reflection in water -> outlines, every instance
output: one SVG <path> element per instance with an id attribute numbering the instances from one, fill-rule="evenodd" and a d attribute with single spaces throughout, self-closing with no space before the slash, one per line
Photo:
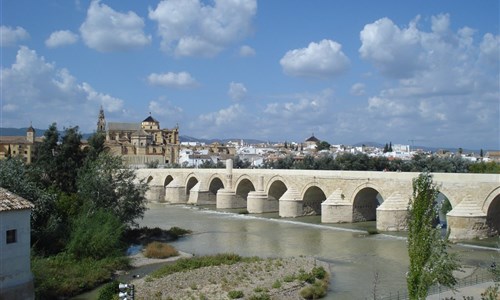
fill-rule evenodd
<path id="1" fill-rule="evenodd" d="M 279 257 L 306 255 L 330 262 L 333 274 L 330 285 L 331 291 L 327 299 L 359 299 L 372 298 L 374 277 L 377 272 L 379 296 L 406 290 L 405 276 L 408 264 L 408 259 L 405 238 L 383 234 L 368 235 L 365 230 L 358 230 L 330 225 L 318 224 L 319 217 L 291 219 L 284 220 L 268 214 L 260 216 L 236 214 L 192 207 L 158 204 L 150 204 L 150 208 L 139 222 L 141 226 L 168 228 L 175 226 L 192 230 L 194 234 L 172 243 L 177 249 L 197 255 L 204 255 L 225 252 L 231 252 L 246 256 Z M 454 251 L 458 251 L 466 262 L 479 265 L 491 260 L 492 250 L 455 247 Z M 302 223 L 303 219 L 309 223 Z"/>

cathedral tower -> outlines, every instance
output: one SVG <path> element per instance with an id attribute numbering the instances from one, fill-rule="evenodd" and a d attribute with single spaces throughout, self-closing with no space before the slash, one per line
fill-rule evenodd
<path id="1" fill-rule="evenodd" d="M 97 132 L 105 132 L 106 130 L 106 122 L 104 112 L 102 105 L 101 105 L 100 109 L 99 114 L 97 125 Z"/>

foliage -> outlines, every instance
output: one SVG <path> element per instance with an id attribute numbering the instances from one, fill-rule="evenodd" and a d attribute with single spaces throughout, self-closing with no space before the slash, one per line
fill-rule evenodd
<path id="1" fill-rule="evenodd" d="M 327 293 L 327 282 L 318 280 L 311 285 L 309 285 L 300 290 L 300 296 L 304 298 L 305 299 L 319 299 L 324 297 Z"/>
<path id="2" fill-rule="evenodd" d="M 447 254 L 448 243 L 447 239 L 441 239 L 439 230 L 433 227 L 434 221 L 437 217 L 437 213 L 434 207 L 439 190 L 433 182 L 431 174 L 423 173 L 413 180 L 413 195 L 409 204 L 408 227 L 408 250 L 410 262 L 407 278 L 408 291 L 410 299 L 425 299 L 429 288 L 433 284 L 438 283 L 444 286 L 451 287 L 456 284 L 456 280 L 453 275 L 453 271 L 459 269 L 456 256 L 452 254 Z"/>
<path id="3" fill-rule="evenodd" d="M 113 281 L 106 284 L 100 289 L 97 300 L 112 300 L 116 298 L 119 292 L 119 282 L 115 280 L 113 280 Z"/>
<path id="4" fill-rule="evenodd" d="M 490 162 L 481 162 L 469 165 L 469 171 L 472 173 L 487 173 L 500 174 L 500 163 L 492 161 Z"/>
<path id="5" fill-rule="evenodd" d="M 62 253 L 55 256 L 45 258 L 36 256 L 32 258 L 32 271 L 34 275 L 36 299 L 54 299 L 76 295 L 95 286 L 100 283 L 107 281 L 114 270 L 127 268 L 128 262 L 125 258 L 108 258 L 101 260 L 96 260 L 89 258 L 77 259 L 72 256 L 65 253 Z"/>
<path id="6" fill-rule="evenodd" d="M 320 141 L 322 142 L 317 142 L 316 145 L 316 150 L 318 151 L 325 150 L 329 150 L 331 145 L 328 142 L 324 141 Z"/>
<path id="7" fill-rule="evenodd" d="M 442 203 L 441 206 L 440 210 L 442 215 L 446 216 L 446 214 L 452 210 L 452 206 L 448 198 L 445 198 Z"/>
<path id="8" fill-rule="evenodd" d="M 240 262 L 253 262 L 261 260 L 260 258 L 256 257 L 242 257 L 236 254 L 219 254 L 207 256 L 195 257 L 188 259 L 179 259 L 173 264 L 166 265 L 155 271 L 150 274 L 150 278 L 159 278 L 167 276 L 174 273 L 196 269 L 209 266 L 230 265 Z"/>
<path id="9" fill-rule="evenodd" d="M 158 160 L 152 160 L 154 161 L 150 161 L 146 163 L 146 167 L 149 168 L 154 169 L 158 168 L 159 162 Z"/>
<path id="10" fill-rule="evenodd" d="M 252 295 L 249 299 L 250 300 L 271 300 L 271 298 L 269 294 L 265 292 L 261 293 L 260 293 Z"/>
<path id="11" fill-rule="evenodd" d="M 89 147 L 85 149 L 84 153 L 85 153 L 87 161 L 88 160 L 96 160 L 100 153 L 104 152 L 105 142 L 105 138 L 106 140 L 105 134 L 101 132 L 96 132 L 98 133 L 95 133 L 89 137 L 88 142 Z"/>
<path id="12" fill-rule="evenodd" d="M 112 256 L 118 256 L 122 253 L 118 252 L 122 248 L 121 239 L 123 232 L 123 226 L 118 217 L 108 211 L 100 209 L 94 212 L 92 211 L 83 211 L 77 219 L 73 223 L 70 239 L 67 245 L 67 253 L 71 254 L 76 258 L 92 258 L 97 260 Z"/>
<path id="13" fill-rule="evenodd" d="M 496 300 L 500 299 L 500 285 L 498 284 L 493 285 L 495 286 L 491 286 L 486 289 L 482 294 L 481 292 L 481 300 Z"/>
<path id="14" fill-rule="evenodd" d="M 144 256 L 150 258 L 157 258 L 162 259 L 180 255 L 179 254 L 178 251 L 173 247 L 165 243 L 158 242 L 154 242 L 150 243 L 145 247 L 144 252 Z"/>
<path id="15" fill-rule="evenodd" d="M 104 209 L 109 211 L 116 215 L 123 224 L 131 226 L 136 226 L 135 219 L 143 216 L 146 209 L 144 196 L 147 189 L 147 184 L 143 181 L 136 180 L 136 176 L 133 170 L 126 169 L 120 157 L 113 156 L 102 152 L 95 161 L 86 161 L 85 165 L 79 171 L 77 180 L 78 190 L 78 194 L 89 206 L 90 210 Z"/>
<path id="16" fill-rule="evenodd" d="M 34 204 L 31 215 L 31 234 L 32 244 L 37 251 L 48 253 L 57 253 L 62 247 L 63 240 L 67 235 L 67 231 L 61 215 L 56 206 L 57 198 L 57 194 L 53 191 L 43 189 L 43 187 L 32 180 L 31 168 L 18 158 L 9 158 L 11 159 L 0 160 L 0 186 L 28 200 Z"/>
<path id="17" fill-rule="evenodd" d="M 234 160 L 233 161 L 233 167 L 238 169 L 242 169 L 251 167 L 251 162 L 245 159 L 245 160 L 240 159 L 239 156 L 235 156 Z"/>
<path id="18" fill-rule="evenodd" d="M 81 142 L 81 135 L 78 126 L 66 128 L 61 140 L 60 139 L 56 123 L 53 123 L 44 134 L 45 139 L 37 146 L 36 155 L 36 159 L 33 164 L 39 172 L 39 178 L 46 188 L 52 186 L 63 192 L 69 193 L 76 192 L 76 180 L 78 169 L 82 166 L 84 159 L 84 154 L 80 148 Z"/>
<path id="19" fill-rule="evenodd" d="M 232 290 L 228 292 L 228 297 L 231 299 L 236 299 L 243 298 L 244 296 L 244 295 L 243 291 L 237 290 Z"/>

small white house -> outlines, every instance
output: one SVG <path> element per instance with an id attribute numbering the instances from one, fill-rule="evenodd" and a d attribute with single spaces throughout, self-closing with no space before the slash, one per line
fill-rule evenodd
<path id="1" fill-rule="evenodd" d="M 5 189 L 0 188 L 0 299 L 34 299 L 34 289 L 30 263 L 30 216 L 33 205 L 31 202 L 12 193 Z"/>

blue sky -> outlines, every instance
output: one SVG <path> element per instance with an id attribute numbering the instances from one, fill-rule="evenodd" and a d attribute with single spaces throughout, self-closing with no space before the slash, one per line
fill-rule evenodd
<path id="1" fill-rule="evenodd" d="M 179 125 L 181 134 L 202 138 L 250 138 L 274 141 L 303 141 L 312 135 L 334 144 L 350 144 L 369 141 L 384 143 L 388 142 L 429 146 L 500 149 L 500 111 L 499 63 L 500 59 L 499 4 L 497 0 L 469 1 L 394 1 L 217 0 L 213 1 L 191 0 L 138 1 L 134 0 L 69 1 L 1 0 L 1 127 L 27 127 L 46 128 L 54 121 L 61 128 L 78 125 L 83 133 L 95 131 L 99 106 L 104 106 L 107 122 L 140 122 L 151 113 L 165 129 Z"/>

